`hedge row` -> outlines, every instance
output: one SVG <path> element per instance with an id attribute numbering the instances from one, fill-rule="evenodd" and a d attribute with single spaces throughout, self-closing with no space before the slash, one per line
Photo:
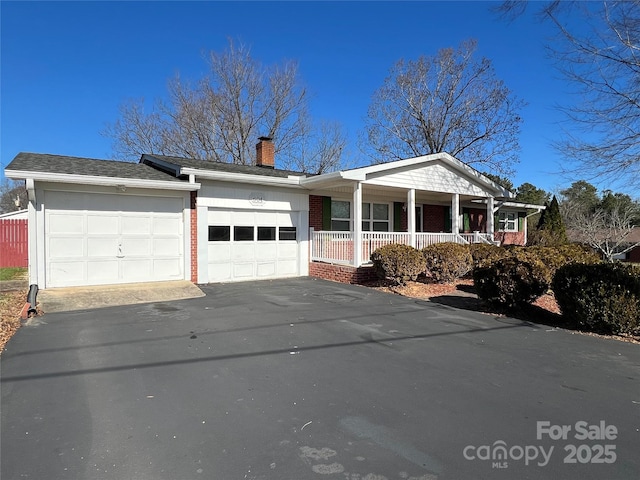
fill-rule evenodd
<path id="1" fill-rule="evenodd" d="M 527 247 L 501 247 L 485 244 L 462 245 L 451 243 L 441 243 L 427 247 L 420 251 L 405 245 L 388 245 L 375 251 L 371 258 L 380 277 L 402 284 L 423 274 L 440 283 L 449 283 L 472 272 L 478 296 L 492 306 L 505 309 L 517 309 L 533 302 L 540 296 L 552 289 L 567 325 L 600 333 L 640 335 L 640 272 L 627 265 L 603 263 L 591 249 L 575 244 L 552 247 L 539 246 Z"/>

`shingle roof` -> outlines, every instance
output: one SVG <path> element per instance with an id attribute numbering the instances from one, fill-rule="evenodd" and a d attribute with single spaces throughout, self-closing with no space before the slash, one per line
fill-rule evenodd
<path id="1" fill-rule="evenodd" d="M 290 176 L 311 176 L 311 175 L 299 172 L 275 169 L 257 166 L 242 165 L 227 163 L 186 158 L 176 157 L 170 156 L 145 154 L 142 158 L 142 162 L 146 160 L 152 162 L 154 158 L 180 167 L 234 173 L 266 176 L 286 178 Z"/>
<path id="2" fill-rule="evenodd" d="M 6 170 L 13 170 L 31 172 L 94 176 L 117 178 L 181 182 L 181 180 L 141 163 L 135 163 L 55 155 L 21 152 L 7 165 Z"/>

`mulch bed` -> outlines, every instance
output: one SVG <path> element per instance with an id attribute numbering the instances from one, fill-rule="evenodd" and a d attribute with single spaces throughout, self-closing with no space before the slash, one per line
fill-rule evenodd
<path id="1" fill-rule="evenodd" d="M 20 315 L 22 309 L 25 303 L 28 292 L 28 289 L 21 289 L 0 293 L 0 352 L 4 349 L 5 345 L 21 326 Z"/>
<path id="2" fill-rule="evenodd" d="M 507 316 L 529 322 L 559 328 L 567 328 L 562 319 L 560 308 L 551 292 L 540 297 L 532 304 L 518 311 L 503 312 L 492 309 L 477 297 L 472 279 L 461 279 L 451 284 L 436 284 L 427 279 L 419 278 L 417 282 L 410 282 L 402 286 L 393 285 L 389 282 L 381 281 L 367 284 L 368 287 L 381 291 L 400 295 L 412 298 L 421 299 L 458 308 L 475 311 L 498 317 Z M 604 338 L 610 338 L 622 341 L 640 344 L 640 338 L 627 336 L 609 335 L 604 335 L 574 330 L 575 333 Z"/>

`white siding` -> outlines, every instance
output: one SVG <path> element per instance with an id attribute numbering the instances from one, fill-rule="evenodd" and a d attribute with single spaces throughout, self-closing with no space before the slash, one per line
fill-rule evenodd
<path id="1" fill-rule="evenodd" d="M 491 195 L 491 193 L 474 181 L 440 162 L 435 162 L 418 169 L 406 168 L 394 173 L 384 172 L 377 174 L 370 174 L 364 184 L 430 191 L 466 195 L 481 196 L 485 197 Z"/>

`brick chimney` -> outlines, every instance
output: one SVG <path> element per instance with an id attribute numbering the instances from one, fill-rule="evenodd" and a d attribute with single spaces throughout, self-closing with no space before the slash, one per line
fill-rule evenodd
<path id="1" fill-rule="evenodd" d="M 274 169 L 275 152 L 275 148 L 271 137 L 259 137 L 259 143 L 256 144 L 256 165 L 261 167 Z"/>

